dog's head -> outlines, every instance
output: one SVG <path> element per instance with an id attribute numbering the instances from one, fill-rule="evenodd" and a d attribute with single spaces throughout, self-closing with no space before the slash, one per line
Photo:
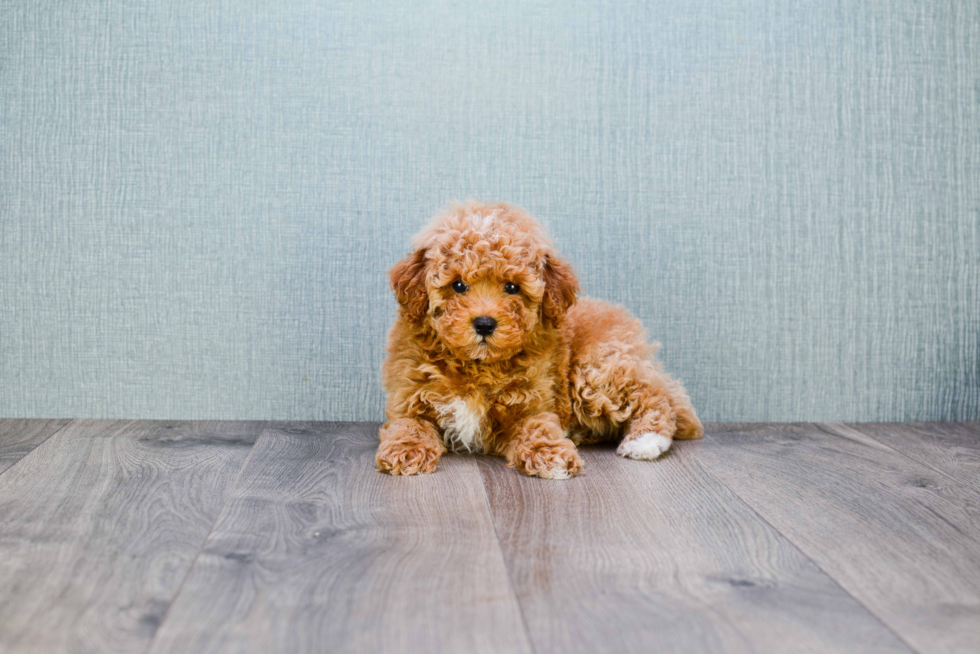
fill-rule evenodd
<path id="1" fill-rule="evenodd" d="M 536 332 L 559 327 L 578 290 L 578 282 L 570 265 L 556 255 L 540 225 L 523 211 L 505 204 L 491 205 L 469 203 L 452 207 L 437 218 L 415 238 L 415 251 L 394 266 L 389 273 L 392 286 L 406 320 L 433 331 L 446 347 L 458 357 L 483 361 L 496 361 L 509 358 L 520 352 Z"/>

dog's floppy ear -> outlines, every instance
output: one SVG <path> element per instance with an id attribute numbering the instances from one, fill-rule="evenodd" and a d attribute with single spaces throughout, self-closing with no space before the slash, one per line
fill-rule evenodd
<path id="1" fill-rule="evenodd" d="M 561 325 L 568 309 L 575 301 L 579 288 L 579 284 L 571 265 L 563 259 L 550 255 L 546 257 L 543 273 L 544 280 L 546 285 L 542 303 L 543 318 L 553 326 L 557 327 Z"/>
<path id="2" fill-rule="evenodd" d="M 426 261 L 426 252 L 424 248 L 420 248 L 393 266 L 389 272 L 389 279 L 396 298 L 403 309 L 406 317 L 413 322 L 420 322 L 428 309 L 428 297 L 425 283 Z"/>

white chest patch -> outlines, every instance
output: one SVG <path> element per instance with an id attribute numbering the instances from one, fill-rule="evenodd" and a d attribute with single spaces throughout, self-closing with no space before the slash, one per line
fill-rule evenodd
<path id="1" fill-rule="evenodd" d="M 437 408 L 439 419 L 439 424 L 443 431 L 443 439 L 449 449 L 456 452 L 483 452 L 485 447 L 483 440 L 483 414 L 460 398 L 456 398 L 452 401 Z"/>

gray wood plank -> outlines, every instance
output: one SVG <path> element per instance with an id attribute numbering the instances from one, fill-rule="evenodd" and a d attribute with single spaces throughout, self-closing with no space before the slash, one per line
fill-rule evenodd
<path id="1" fill-rule="evenodd" d="M 261 423 L 188 423 L 75 421 L 43 443 L 0 477 L 0 651 L 50 653 L 67 652 L 143 652 L 147 648 L 171 600 L 176 595 L 260 432 Z"/>
<path id="2" fill-rule="evenodd" d="M 52 435 L 69 423 L 69 420 L 36 420 L 14 419 L 0 419 L 0 475 L 9 468 Z"/>
<path id="3" fill-rule="evenodd" d="M 976 651 L 980 638 L 980 503 L 971 490 L 856 430 L 815 425 L 715 425 L 707 432 L 699 459 L 717 477 L 909 643 L 923 653 Z"/>
<path id="4" fill-rule="evenodd" d="M 852 425 L 834 425 L 834 429 L 852 429 L 866 434 L 924 465 L 948 476 L 980 493 L 980 423 L 864 423 Z"/>
<path id="5" fill-rule="evenodd" d="M 910 652 L 910 648 L 699 465 L 703 445 L 698 441 L 678 443 L 670 454 L 653 463 L 622 460 L 610 448 L 582 449 L 586 469 L 579 478 L 561 483 L 524 477 L 496 460 L 485 459 L 480 462 L 499 536 L 537 653 L 634 652 Z"/>
<path id="6" fill-rule="evenodd" d="M 404 478 L 377 473 L 374 468 L 378 424 L 290 424 L 273 425 L 265 432 L 181 592 L 158 633 L 151 652 L 417 652 L 529 652 L 529 646 L 495 536 L 475 459 L 447 455 L 435 474 Z"/>

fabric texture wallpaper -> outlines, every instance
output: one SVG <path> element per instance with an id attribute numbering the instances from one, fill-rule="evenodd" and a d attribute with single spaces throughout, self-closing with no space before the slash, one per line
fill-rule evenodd
<path id="1" fill-rule="evenodd" d="M 386 332 L 395 311 L 385 271 L 409 250 L 409 237 L 451 199 L 504 200 L 523 206 L 542 221 L 577 269 L 585 293 L 625 305 L 645 322 L 669 371 L 683 379 L 705 421 L 980 420 L 980 3 L 840 0 L 469 2 L 461 1 L 87 1 L 58 3 L 0 0 L 0 417 L 382 420 L 384 403 L 379 377 Z"/>

